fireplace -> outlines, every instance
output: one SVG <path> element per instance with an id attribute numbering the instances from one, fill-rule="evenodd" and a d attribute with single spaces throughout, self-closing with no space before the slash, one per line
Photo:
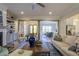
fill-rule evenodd
<path id="1" fill-rule="evenodd" d="M 4 45 L 2 44 L 3 42 L 2 43 L 3 37 L 3 32 L 0 32 L 0 46 Z"/>

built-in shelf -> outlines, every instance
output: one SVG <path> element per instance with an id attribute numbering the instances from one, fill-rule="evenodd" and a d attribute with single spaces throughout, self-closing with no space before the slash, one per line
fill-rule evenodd
<path id="1" fill-rule="evenodd" d="M 15 23 L 13 19 L 10 15 L 8 17 L 7 14 L 5 14 L 3 10 L 1 11 L 0 12 L 0 32 L 2 32 L 3 36 L 2 40 L 1 44 L 2 42 L 2 46 L 8 45 L 6 44 L 9 43 L 13 41 L 15 37 L 14 38 L 15 32 L 14 34 L 15 30 Z M 10 33 L 10 31 L 13 31 L 13 33 Z M 1 39 L 1 38 L 0 37 L 0 39 Z"/>
<path id="2" fill-rule="evenodd" d="M 6 17 L 7 21 L 7 36 L 6 34 L 7 38 L 7 42 L 6 40 L 7 44 L 9 43 L 13 43 L 13 42 L 15 39 L 15 25 L 13 17 L 12 19 L 9 13 L 9 16 Z"/>
<path id="3" fill-rule="evenodd" d="M 13 23 L 15 22 L 11 20 L 7 20 L 7 23 Z"/>

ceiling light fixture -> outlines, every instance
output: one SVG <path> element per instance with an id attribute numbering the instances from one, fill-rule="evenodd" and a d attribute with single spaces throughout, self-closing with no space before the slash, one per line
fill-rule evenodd
<path id="1" fill-rule="evenodd" d="M 24 13 L 22 10 L 21 12 L 22 16 Z"/>
<path id="2" fill-rule="evenodd" d="M 49 12 L 49 15 L 53 14 L 51 13 L 53 12 Z"/>

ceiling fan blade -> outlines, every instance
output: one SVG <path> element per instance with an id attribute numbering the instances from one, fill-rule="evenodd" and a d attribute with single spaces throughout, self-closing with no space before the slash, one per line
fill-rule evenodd
<path id="1" fill-rule="evenodd" d="M 46 6 L 44 4 L 40 3 L 35 3 L 44 8 Z"/>

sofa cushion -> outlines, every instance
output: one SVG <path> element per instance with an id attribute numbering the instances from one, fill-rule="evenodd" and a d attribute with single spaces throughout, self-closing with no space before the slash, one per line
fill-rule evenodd
<path id="1" fill-rule="evenodd" d="M 63 42 L 52 40 L 54 44 L 55 44 L 59 47 L 61 48 L 62 47 L 69 47 L 69 45 L 64 42 Z"/>
<path id="2" fill-rule="evenodd" d="M 79 47 L 77 47 L 76 52 L 79 52 Z"/>
<path id="3" fill-rule="evenodd" d="M 76 44 L 76 43 L 72 45 L 67 49 L 75 52 L 76 52 L 77 47 Z"/>
<path id="4" fill-rule="evenodd" d="M 79 38 L 77 37 L 73 44 L 69 47 L 69 50 L 77 52 L 79 52 Z M 77 45 L 76 46 L 76 44 L 77 44 Z"/>
<path id="5" fill-rule="evenodd" d="M 62 47 L 61 49 L 66 55 L 67 56 L 77 56 L 77 54 L 73 51 L 68 50 L 68 47 Z"/>
<path id="6" fill-rule="evenodd" d="M 79 55 L 75 52 L 67 49 L 72 45 L 70 45 L 64 42 L 60 42 L 58 41 L 52 40 L 53 43 L 56 48 L 64 55 L 69 56 L 76 56 Z M 61 52 L 61 51 L 62 51 L 63 52 Z"/>
<path id="7" fill-rule="evenodd" d="M 62 39 L 61 35 L 55 35 L 54 40 L 58 41 L 62 41 Z"/>
<path id="8" fill-rule="evenodd" d="M 66 43 L 70 45 L 72 45 L 76 39 L 76 37 L 74 36 L 67 36 L 67 38 L 63 41 Z"/>

